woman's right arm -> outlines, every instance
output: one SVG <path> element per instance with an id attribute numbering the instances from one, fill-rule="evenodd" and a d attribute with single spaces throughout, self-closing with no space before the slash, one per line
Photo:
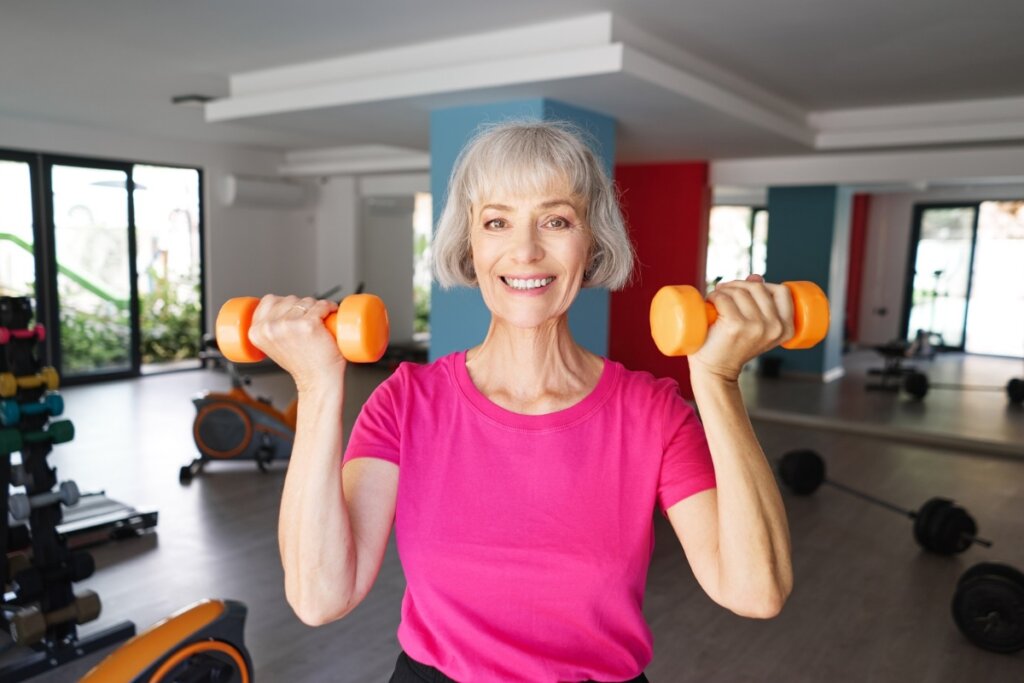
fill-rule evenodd
<path id="1" fill-rule="evenodd" d="M 382 460 L 363 458 L 353 460 L 341 470 L 344 359 L 321 321 L 337 307 L 332 301 L 266 296 L 255 310 L 248 338 L 294 378 L 298 392 L 297 427 L 280 507 L 278 539 L 284 569 L 286 598 L 300 619 L 311 626 L 339 619 L 356 607 L 369 591 L 379 571 L 395 513 L 398 466 Z"/>

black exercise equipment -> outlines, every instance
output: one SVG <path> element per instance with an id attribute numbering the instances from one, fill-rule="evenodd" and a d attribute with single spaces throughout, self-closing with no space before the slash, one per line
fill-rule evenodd
<path id="1" fill-rule="evenodd" d="M 777 466 L 779 475 L 784 484 L 796 495 L 810 495 L 824 482 L 857 497 L 908 517 L 914 521 L 913 534 L 916 541 L 923 549 L 941 555 L 953 555 L 964 551 L 975 543 L 988 547 L 992 545 L 991 541 L 978 537 L 976 522 L 965 509 L 954 504 L 952 500 L 937 497 L 929 499 L 918 511 L 911 511 L 826 478 L 825 473 L 825 462 L 816 451 L 805 449 L 789 451 L 780 459 Z"/>
<path id="2" fill-rule="evenodd" d="M 207 600 L 198 602 L 168 617 L 123 645 L 85 675 L 79 683 L 250 683 L 254 678 L 251 658 L 243 642 L 244 625 L 247 609 L 242 603 L 229 600 Z"/>
<path id="3" fill-rule="evenodd" d="M 905 392 L 916 399 L 923 399 L 932 388 L 972 391 L 1005 391 L 1008 399 L 1011 404 L 1019 405 L 1024 404 L 1024 380 L 1017 378 L 1010 379 L 1004 387 L 985 385 L 967 385 L 951 383 L 932 383 L 924 373 L 918 372 L 911 372 L 904 376 L 902 387 Z"/>
<path id="4" fill-rule="evenodd" d="M 980 563 L 967 570 L 959 579 L 951 607 L 954 620 L 963 635 L 980 648 L 999 653 L 1010 654 L 1024 649 L 1024 573 L 1009 565 L 994 563 Z"/>

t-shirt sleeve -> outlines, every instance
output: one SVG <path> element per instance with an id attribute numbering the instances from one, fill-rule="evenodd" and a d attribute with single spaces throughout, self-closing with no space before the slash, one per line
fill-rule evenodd
<path id="1" fill-rule="evenodd" d="M 692 495 L 716 486 L 715 472 L 704 429 L 693 408 L 684 401 L 678 390 L 678 385 L 674 383 L 667 399 L 663 427 L 664 448 L 658 486 L 658 502 L 663 515 L 673 505 Z"/>
<path id="2" fill-rule="evenodd" d="M 354 458 L 371 457 L 385 460 L 400 466 L 401 433 L 400 398 L 403 394 L 406 371 L 400 366 L 398 370 L 376 388 L 361 409 L 349 435 L 342 462 L 343 465 Z"/>

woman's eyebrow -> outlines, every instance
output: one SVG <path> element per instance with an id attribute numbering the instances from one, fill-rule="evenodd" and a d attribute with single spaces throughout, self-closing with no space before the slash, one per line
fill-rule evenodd
<path id="1" fill-rule="evenodd" d="M 575 210 L 575 207 L 569 199 L 553 199 L 537 205 L 537 208 L 546 209 L 558 206 L 567 206 Z M 494 209 L 500 211 L 510 212 L 514 210 L 514 208 L 510 206 L 501 204 L 486 204 L 479 210 Z"/>

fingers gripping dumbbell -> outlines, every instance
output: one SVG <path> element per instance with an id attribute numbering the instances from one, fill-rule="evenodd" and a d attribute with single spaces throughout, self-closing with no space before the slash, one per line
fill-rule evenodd
<path id="1" fill-rule="evenodd" d="M 76 505 L 80 498 L 80 494 L 77 484 L 73 481 L 68 480 L 61 483 L 58 491 L 53 491 L 29 496 L 25 494 L 16 494 L 9 497 L 8 504 L 10 514 L 18 521 L 29 518 L 32 509 L 48 506 L 60 503 L 66 506 Z"/>
<path id="2" fill-rule="evenodd" d="M 699 350 L 707 337 L 708 329 L 717 319 L 718 313 L 712 304 L 704 300 L 697 289 L 689 285 L 663 286 L 652 300 L 650 311 L 650 321 L 652 337 L 661 353 L 668 356 L 678 356 L 689 355 Z M 813 347 L 827 336 L 830 320 L 828 299 L 819 286 L 810 281 L 792 281 L 782 283 L 791 293 L 794 305 L 794 336 L 781 345 L 787 349 L 805 349 Z"/>
<path id="3" fill-rule="evenodd" d="M 324 325 L 336 340 L 339 350 L 346 359 L 353 362 L 375 362 L 382 357 L 388 344 L 389 326 L 386 308 L 380 298 L 371 294 L 353 294 L 342 300 L 337 310 L 323 320 Z M 220 310 L 216 322 L 216 336 L 218 347 L 224 356 L 234 362 L 256 362 L 265 358 L 265 354 L 250 341 L 248 335 L 254 312 L 260 301 L 254 297 L 241 297 L 228 300 Z"/>
<path id="4" fill-rule="evenodd" d="M 924 549 L 940 555 L 951 555 L 963 552 L 975 543 L 988 547 L 992 545 L 991 541 L 978 537 L 976 522 L 965 509 L 944 498 L 931 498 L 918 511 L 911 511 L 826 478 L 824 459 L 814 451 L 805 449 L 787 452 L 778 462 L 779 479 L 796 495 L 810 495 L 823 483 L 914 520 L 913 535 L 918 544 Z"/>
<path id="5" fill-rule="evenodd" d="M 93 591 L 87 590 L 76 596 L 74 602 L 62 608 L 44 614 L 37 606 L 27 607 L 16 611 L 8 617 L 11 636 L 14 641 L 21 645 L 32 645 L 42 640 L 48 627 L 73 621 L 77 624 L 83 624 L 97 619 L 101 611 L 101 603 L 98 595 Z"/>

